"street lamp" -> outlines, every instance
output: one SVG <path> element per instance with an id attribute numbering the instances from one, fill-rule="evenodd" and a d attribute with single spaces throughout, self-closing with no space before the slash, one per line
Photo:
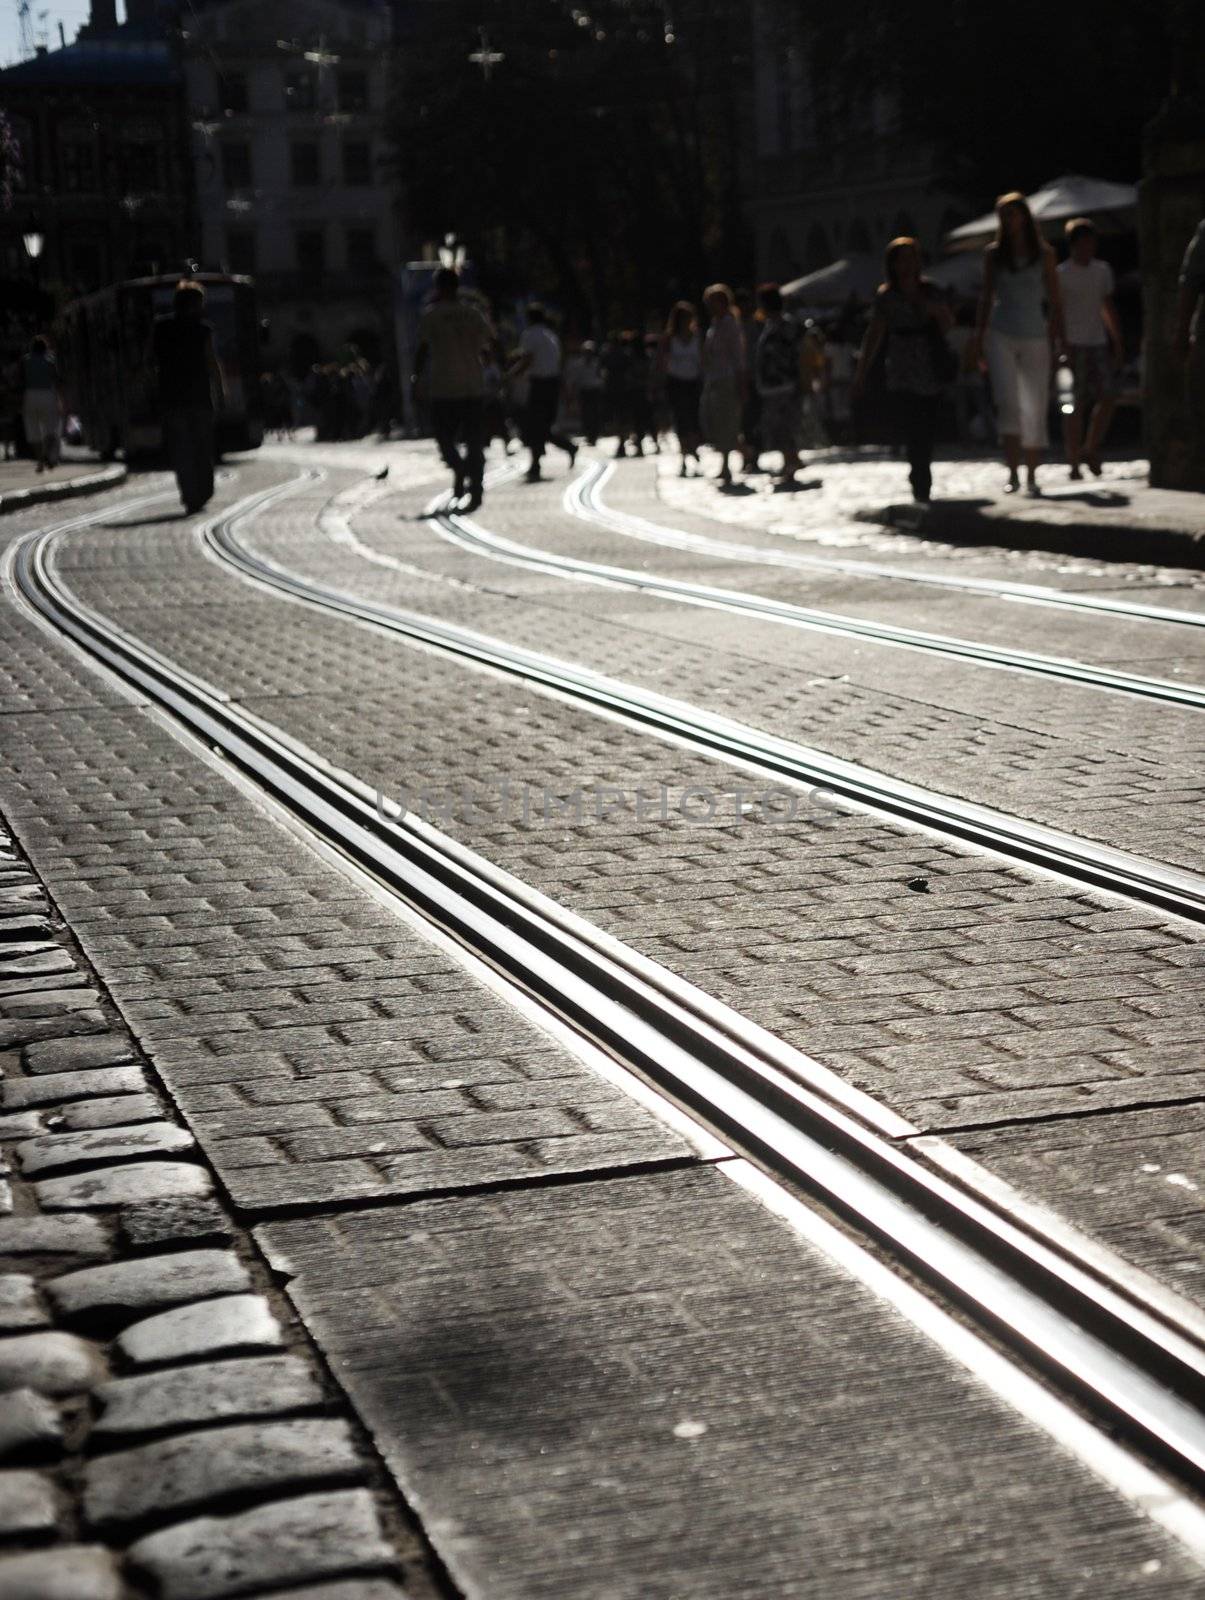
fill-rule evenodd
<path id="1" fill-rule="evenodd" d="M 41 272 L 40 263 L 45 241 L 45 237 L 36 220 L 31 220 L 23 235 L 23 242 L 26 253 L 32 265 L 34 288 L 40 291 L 41 283 Z"/>
<path id="2" fill-rule="evenodd" d="M 438 247 L 438 256 L 442 267 L 452 269 L 458 272 L 462 269 L 467 256 L 467 251 L 464 245 L 458 242 L 455 234 L 449 232 L 445 237 L 442 245 Z"/>

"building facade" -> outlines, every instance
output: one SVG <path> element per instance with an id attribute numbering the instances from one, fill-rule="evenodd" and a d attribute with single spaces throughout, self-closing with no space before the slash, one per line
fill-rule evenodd
<path id="1" fill-rule="evenodd" d="M 937 184 L 932 150 L 902 131 L 897 108 L 889 96 L 871 92 L 855 102 L 848 93 L 816 79 L 793 8 L 786 0 L 755 0 L 754 15 L 755 174 L 751 210 L 756 234 L 759 275 L 785 282 L 845 257 L 880 253 L 891 238 L 905 233 L 917 237 L 930 255 L 938 255 L 943 234 L 966 219 L 965 210 Z"/>
<path id="2" fill-rule="evenodd" d="M 0 72 L 0 103 L 9 117 L 22 153 L 12 208 L 0 216 L 0 273 L 17 281 L 35 271 L 43 283 L 68 297 L 125 277 L 181 269 L 196 246 L 193 222 L 191 153 L 186 128 L 183 75 L 171 39 L 159 25 L 156 5 L 129 0 L 130 23 L 117 27 L 112 0 L 99 0 L 77 42 L 53 51 L 42 49 L 32 58 Z M 22 236 L 35 230 L 45 241 L 37 263 L 27 260 Z"/>
<path id="3" fill-rule="evenodd" d="M 275 367 L 288 367 L 299 375 L 316 362 L 335 360 L 353 343 L 372 361 L 385 357 L 392 343 L 392 274 L 400 260 L 399 231 L 385 138 L 392 51 L 392 9 L 386 0 L 209 0 L 183 13 L 181 35 L 200 231 L 200 255 L 204 266 L 254 275 L 265 320 L 266 359 Z"/>

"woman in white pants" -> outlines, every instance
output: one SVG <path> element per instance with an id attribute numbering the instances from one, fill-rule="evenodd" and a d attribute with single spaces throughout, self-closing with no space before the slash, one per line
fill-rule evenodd
<path id="1" fill-rule="evenodd" d="M 1039 496 L 1036 467 L 1048 444 L 1047 418 L 1053 347 L 1063 343 L 1062 306 L 1054 252 L 1042 239 L 1023 195 L 1015 192 L 1001 196 L 996 203 L 998 235 L 986 252 L 984 283 L 976 332 L 976 354 L 986 358 L 997 415 L 997 427 L 1009 469 L 1008 494 L 1020 488 L 1019 467 L 1025 460 L 1028 495 Z"/>

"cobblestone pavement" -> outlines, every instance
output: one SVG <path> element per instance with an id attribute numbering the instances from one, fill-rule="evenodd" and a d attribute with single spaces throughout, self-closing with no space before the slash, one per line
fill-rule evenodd
<path id="1" fill-rule="evenodd" d="M 1032 1594 L 1202 1593 L 1184 1559 L 976 1391 L 941 1399 L 944 1367 L 929 1368 L 906 1418 L 858 1414 L 885 1442 L 863 1458 L 846 1534 L 808 1574 L 806 1549 L 843 1519 L 834 1501 L 806 1514 L 785 1462 L 803 1460 L 824 1424 L 798 1353 L 803 1306 L 837 1351 L 874 1350 L 851 1387 L 895 1395 L 891 1371 L 918 1358 L 810 1260 L 775 1270 L 798 1246 L 710 1169 L 713 1159 L 501 999 L 142 708 L 5 605 L 0 806 L 76 938 L 46 934 L 46 906 L 19 866 L 0 870 L 18 968 L 0 983 L 5 1133 L 16 1146 L 17 1217 L 93 1224 L 96 1253 L 15 1264 L 46 1331 L 78 1341 L 67 1413 L 97 1420 L 32 1462 L 57 1510 L 50 1523 L 12 1533 L 22 1562 L 77 1549 L 96 1594 L 303 1594 L 345 1600 L 428 1593 L 674 1597 L 681 1592 L 656 1562 L 694 1531 L 723 1559 L 691 1571 L 691 1595 L 885 1596 L 901 1570 L 910 1593 L 1013 1595 L 1008 1552 L 1048 1548 Z M 128 488 L 103 524 L 70 536 L 60 566 L 75 592 L 142 638 L 386 794 L 475 797 L 432 818 L 493 860 L 707 989 L 1059 1209 L 1183 1293 L 1202 1298 L 1200 931 L 866 817 L 828 812 L 784 827 L 738 811 L 739 774 L 500 679 L 268 595 L 206 559 L 172 511 L 123 514 Z M 449 547 L 420 518 L 435 475 L 426 447 L 294 447 L 238 464 L 227 502 L 321 461 L 329 474 L 266 514 L 243 536 L 278 562 L 354 591 L 571 657 L 894 771 L 1190 864 L 1201 858 L 1186 830 L 1200 803 L 1200 736 L 1191 718 L 1069 688 L 761 627 L 508 568 Z M 526 543 L 837 607 L 864 603 L 858 579 L 822 599 L 794 573 L 681 556 L 569 522 L 550 484 L 491 495 L 480 520 Z M 277 1407 L 250 1411 L 236 1371 L 231 1401 L 121 1400 L 166 1407 L 172 1426 L 112 1428 L 105 1385 L 251 1362 Z M 678 1362 L 688 1388 L 721 1443 L 681 1475 L 682 1433 L 660 1455 L 593 1406 L 630 1420 L 664 1403 Z M 289 1290 L 451 1574 L 431 1573 L 403 1511 L 278 1291 Z M 940 1463 L 961 1431 L 997 1442 L 970 1498 L 993 1508 L 1002 1563 L 988 1575 L 981 1526 Z M 1058 617 L 1060 652 L 1153 649 L 1135 624 Z M 740 1238 L 717 1277 L 680 1238 L 682 1216 L 697 1213 L 711 1238 Z M 911 1496 L 916 1539 L 872 1554 L 890 1494 Z M 630 464 L 611 499 L 666 518 L 646 464 Z M 940 606 L 972 638 L 1002 625 L 993 606 L 963 596 Z M 522 814 L 521 786 L 562 799 L 585 787 L 586 816 Z M 917 626 L 938 600 L 884 588 L 877 601 Z M 1196 675 L 1189 630 L 1156 629 L 1164 656 Z M 699 824 L 675 805 L 688 788 L 715 791 L 717 817 Z M 1006 628 L 1031 649 L 1049 623 L 1010 606 Z M 907 559 L 990 568 L 992 556 L 915 548 Z M 1047 558 L 999 559 L 1009 576 L 1051 582 Z M 736 1388 L 728 1355 L 745 1331 L 759 1353 Z M 751 1472 L 760 1442 L 767 1464 L 748 1502 L 723 1492 Z M 674 801 L 637 817 L 631 796 L 665 783 Z M 594 1212 L 615 1248 L 589 1271 Z M 276 1343 L 247 1341 L 238 1318 L 283 1329 Z M 863 526 L 849 543 L 882 559 L 881 532 Z M 936 1514 L 959 1528 L 935 1568 Z M 629 797 L 598 819 L 590 810 L 605 787 Z M 698 1506 L 696 1530 L 674 1524 L 674 1501 Z M 766 1520 L 750 1565 L 749 1504 Z M 31 511 L 7 518 L 2 538 L 39 522 Z M 516 1374 L 541 1349 L 537 1389 Z M 95 1260 L 110 1278 L 67 1282 Z M 937 1418 L 919 1447 L 916 1410 Z M 320 1233 L 313 1216 L 353 1208 Z M 631 1347 L 601 1335 L 618 1318 Z M 913 1447 L 921 1477 L 899 1474 Z"/>

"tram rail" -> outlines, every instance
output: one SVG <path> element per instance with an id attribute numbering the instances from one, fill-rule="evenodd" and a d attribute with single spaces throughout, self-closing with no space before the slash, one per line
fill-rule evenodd
<path id="1" fill-rule="evenodd" d="M 606 506 L 602 494 L 614 473 L 614 463 L 593 462 L 565 493 L 563 504 L 570 514 L 635 539 L 720 558 L 861 577 L 869 576 L 907 583 L 966 591 L 1011 602 L 1106 614 L 1130 619 L 1205 628 L 1205 613 L 1124 600 L 1108 595 L 957 574 L 926 572 L 884 563 L 819 556 L 710 538 Z"/>
<path id="2" fill-rule="evenodd" d="M 935 1141 L 917 1141 L 912 1127 L 735 1011 L 587 922 L 416 817 L 383 815 L 370 790 L 89 606 L 66 584 L 54 560 L 59 539 L 82 519 L 17 539 L 5 560 L 6 575 L 22 601 L 47 626 L 203 740 L 319 837 L 533 1001 L 866 1241 L 895 1271 L 913 1275 L 1092 1420 L 1106 1455 L 1121 1440 L 1136 1464 L 1127 1492 L 1205 1562 L 1205 1514 L 1195 1496 L 1205 1487 L 1205 1342 L 1193 1307 L 1178 1315 L 1174 1295 L 1144 1295 L 1133 1269 L 1109 1272 L 1072 1244 L 1070 1231 L 1048 1230 L 989 1201 L 940 1167 Z M 231 531 L 313 477 L 249 497 L 205 529 L 227 560 L 238 546 Z M 263 563 L 253 559 L 240 570 L 264 583 Z"/>
<path id="3" fill-rule="evenodd" d="M 1205 687 L 1111 669 L 1035 652 L 1014 649 L 808 607 L 753 594 L 590 561 L 528 546 L 493 532 L 467 516 L 445 510 L 432 519 L 443 536 L 470 552 L 501 562 L 572 579 L 635 590 L 664 599 L 875 644 L 957 659 L 976 665 L 1014 671 L 1198 710 L 1205 709 Z M 602 517 L 582 509 L 590 502 L 576 493 L 586 479 L 580 479 L 565 493 L 564 504 L 572 514 L 617 532 L 627 531 L 618 524 L 625 514 L 608 512 Z"/>
<path id="4" fill-rule="evenodd" d="M 861 809 L 1050 873 L 1077 886 L 1102 890 L 1199 922 L 1205 922 L 1205 876 L 923 787 L 613 677 L 421 614 L 372 602 L 302 577 L 247 549 L 236 536 L 241 518 L 233 515 L 206 529 L 204 539 L 215 557 L 289 598 L 349 617 L 450 656 L 495 669 L 597 712 L 773 781 L 821 791 Z M 443 496 L 430 509 L 431 521 L 445 523 L 456 517 Z"/>

